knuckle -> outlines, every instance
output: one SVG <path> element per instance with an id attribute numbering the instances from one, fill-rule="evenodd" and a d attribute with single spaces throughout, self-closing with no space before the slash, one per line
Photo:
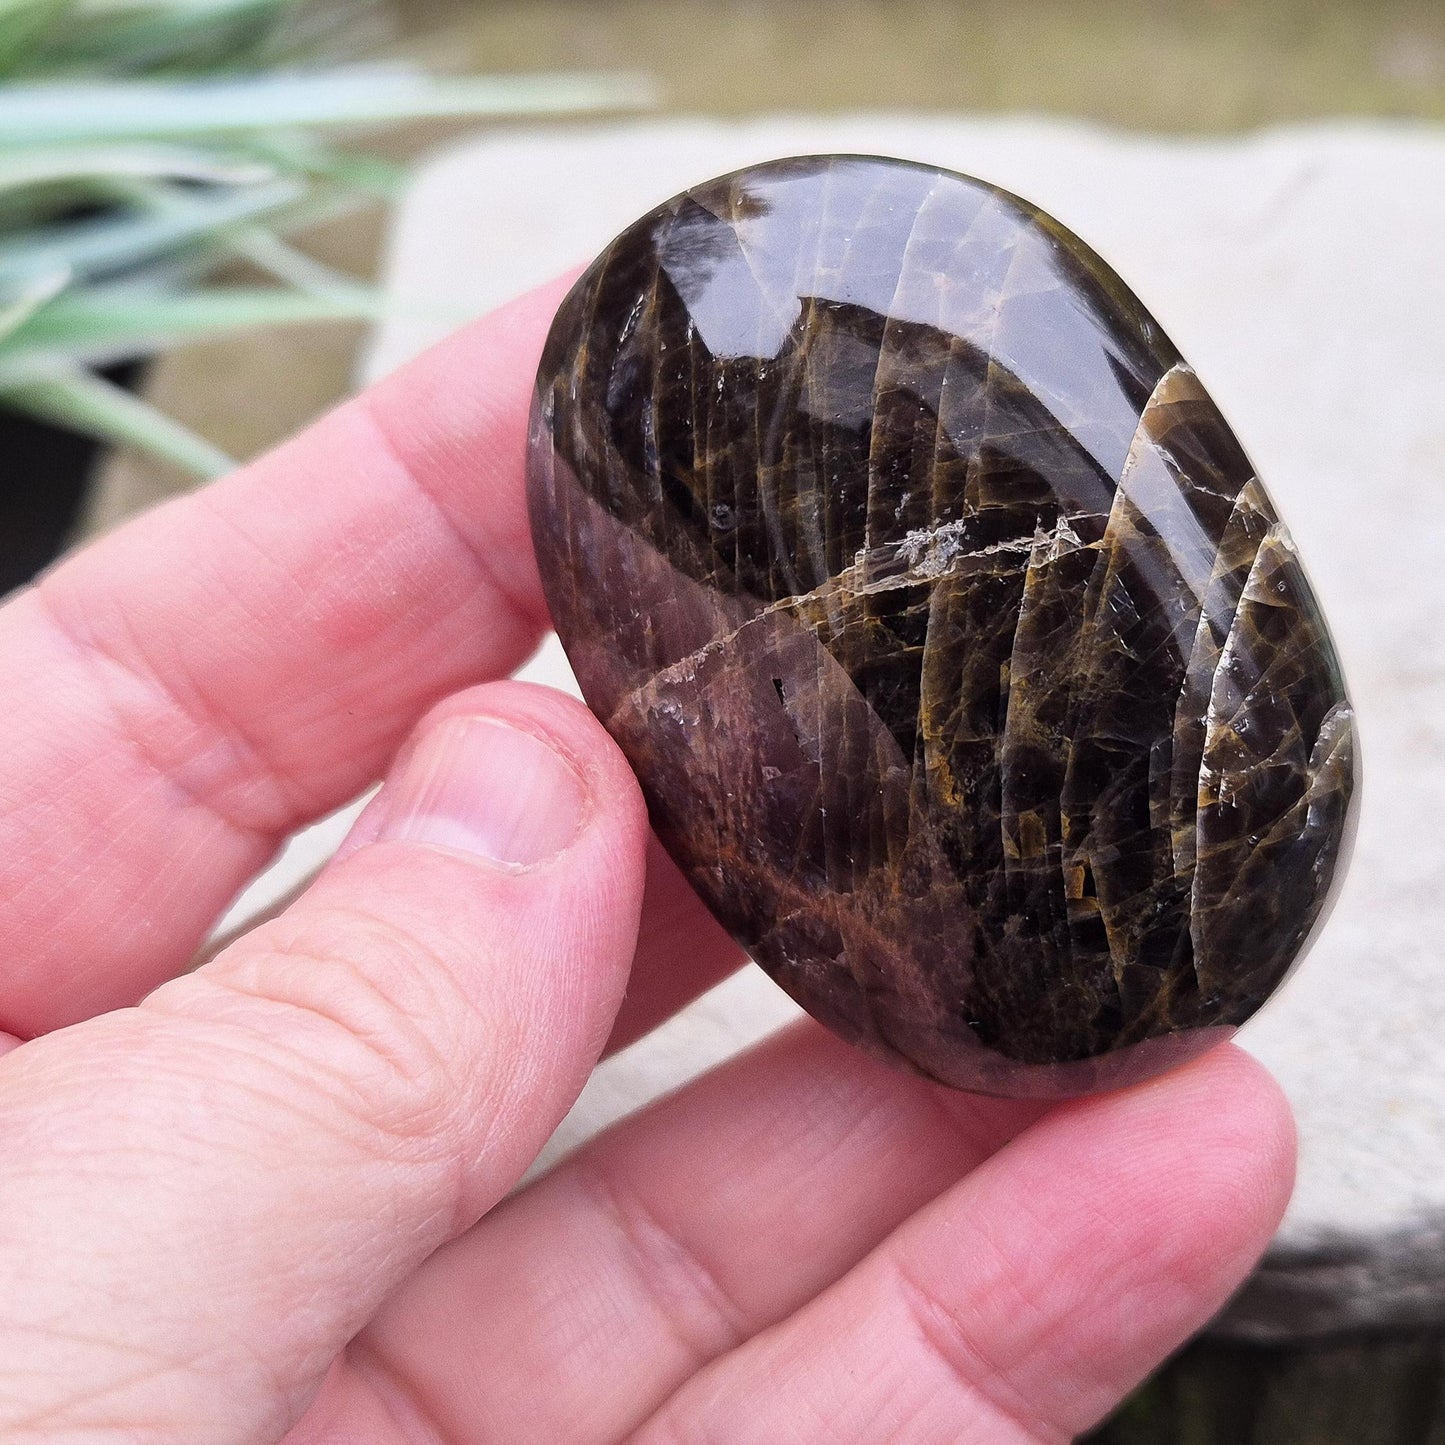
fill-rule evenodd
<path id="1" fill-rule="evenodd" d="M 260 741 L 250 737 L 240 722 L 209 702 L 196 681 L 166 674 L 147 663 L 142 649 L 125 636 L 123 620 L 78 619 L 57 582 L 44 580 L 27 596 L 52 635 L 93 681 L 92 694 L 105 700 L 107 725 L 116 739 L 146 770 L 166 780 L 188 802 L 234 832 L 268 838 L 284 833 L 314 810 L 314 800 L 273 761 Z M 209 504 L 197 493 L 200 506 Z"/>
<path id="2" fill-rule="evenodd" d="M 583 1160 L 577 1164 L 576 1180 L 590 1204 L 609 1220 L 641 1297 L 646 1300 L 673 1336 L 699 1367 L 743 1343 L 754 1327 L 748 1313 L 725 1286 L 717 1270 L 681 1230 L 664 1219 L 637 1188 L 625 1186 L 596 1162 Z"/>
<path id="3" fill-rule="evenodd" d="M 1072 1436 L 1042 1421 L 1011 1381 L 1007 1367 L 988 1356 L 974 1330 L 917 1274 L 895 1259 L 890 1266 L 893 1292 L 898 1296 L 919 1347 L 940 1366 L 969 1402 L 975 1412 L 982 1411 L 993 1417 L 1009 1438 L 1035 1445 L 1060 1445 Z"/>
<path id="4" fill-rule="evenodd" d="M 193 976 L 156 992 L 147 1003 L 204 1019 L 212 1027 L 243 1036 L 241 1048 L 266 1067 L 266 1088 L 295 1088 L 294 1105 L 327 1110 L 356 1146 L 425 1163 L 457 1150 L 459 1130 L 475 1106 L 476 1070 L 468 1068 L 467 1023 L 474 1011 L 438 947 L 396 921 L 351 906 L 274 920 Z"/>

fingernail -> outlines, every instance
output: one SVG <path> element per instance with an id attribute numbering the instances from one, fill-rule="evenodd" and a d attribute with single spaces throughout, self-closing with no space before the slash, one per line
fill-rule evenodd
<path id="1" fill-rule="evenodd" d="M 529 867 L 563 851 L 579 832 L 587 806 L 586 786 L 570 762 L 539 736 L 491 718 L 456 717 L 442 722 L 421 741 L 399 775 L 385 784 L 379 838 L 437 845 L 515 867 Z"/>

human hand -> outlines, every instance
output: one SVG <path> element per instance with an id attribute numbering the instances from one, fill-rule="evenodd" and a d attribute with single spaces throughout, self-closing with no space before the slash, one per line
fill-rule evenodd
<path id="1" fill-rule="evenodd" d="M 654 846 L 634 779 L 598 723 L 567 697 L 505 681 L 547 625 L 521 488 L 526 404 L 555 285 L 484 320 L 257 464 L 123 528 L 0 609 L 0 1021 L 10 1032 L 0 1064 L 0 1433 L 6 1441 L 567 1442 L 1012 1442 L 1061 1440 L 1088 1426 L 1226 1299 L 1273 1232 L 1290 1188 L 1294 1142 L 1287 1107 L 1264 1072 L 1231 1046 L 1130 1091 L 1053 1107 L 956 1095 L 879 1066 L 805 1021 L 614 1130 L 502 1204 L 605 1048 L 636 1038 L 741 960 Z M 191 973 L 181 973 L 226 904 L 290 830 L 387 777 L 337 860 L 298 901 Z"/>

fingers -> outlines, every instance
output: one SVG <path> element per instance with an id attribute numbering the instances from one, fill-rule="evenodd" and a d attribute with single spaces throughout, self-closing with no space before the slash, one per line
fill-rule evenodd
<path id="1" fill-rule="evenodd" d="M 799 1307 L 859 1260 L 890 1229 L 974 1166 L 1045 1107 L 1037 1103 L 967 1098 L 884 1067 L 804 1021 L 600 1137 L 435 1256 L 391 1300 L 353 1348 L 316 1413 L 299 1427 L 295 1445 L 361 1436 L 379 1395 L 412 1401 L 442 1439 L 611 1442 L 639 1424 L 698 1368 Z"/>
<path id="2" fill-rule="evenodd" d="M 296 906 L 197 972 L 166 985 L 138 1006 L 24 1044 L 0 1062 L 0 1125 L 7 1151 L 0 1191 L 0 1272 L 8 1283 L 0 1335 L 0 1435 L 11 1439 L 31 1420 L 73 1437 L 232 1442 L 277 1438 L 300 1411 L 335 1354 L 418 1261 L 488 1208 L 514 1181 L 574 1098 L 608 1034 L 633 952 L 647 832 L 644 808 L 623 758 L 581 706 L 548 691 L 501 683 L 453 700 L 422 729 L 365 822 L 369 841 L 326 872 Z"/>
<path id="3" fill-rule="evenodd" d="M 1095 1422 L 1156 1363 L 1213 1315 L 1264 1248 L 1283 1210 L 1292 1180 L 1293 1134 L 1287 1107 L 1273 1082 L 1248 1057 L 1227 1046 L 1152 1084 L 1057 1109 L 904 1225 L 851 1273 L 782 1325 L 760 1335 L 692 1378 L 636 1436 L 639 1445 L 876 1440 L 895 1442 L 1064 1442 Z"/>
<path id="4" fill-rule="evenodd" d="M 604 1058 L 630 1045 L 748 961 L 743 951 L 708 911 L 654 835 L 649 839 L 646 876 L 637 948 L 629 975 L 626 993 L 604 1052 Z M 251 929 L 284 911 L 315 881 L 312 873 L 260 915 L 251 918 L 222 937 L 209 942 L 196 963 L 207 961 Z M 0 1035 L 0 1054 L 5 1050 L 5 1037 Z"/>
<path id="5" fill-rule="evenodd" d="M 129 1002 L 183 966 L 230 897 L 298 823 L 340 804 L 380 775 L 400 740 L 431 703 L 471 682 L 508 673 L 536 645 L 546 618 L 526 521 L 523 488 L 526 414 L 536 362 L 561 284 L 533 293 L 462 333 L 274 453 L 213 486 L 162 508 L 80 554 L 0 611 L 0 661 L 7 701 L 0 723 L 0 1028 L 29 1035 Z"/>

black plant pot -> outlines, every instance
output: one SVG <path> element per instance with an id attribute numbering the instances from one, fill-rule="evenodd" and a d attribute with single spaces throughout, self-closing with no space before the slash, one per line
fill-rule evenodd
<path id="1" fill-rule="evenodd" d="M 0 589 L 0 596 L 31 580 L 62 552 L 81 518 L 93 480 L 108 448 L 90 437 L 0 408 Z M 108 380 L 133 390 L 143 378 L 146 362 L 138 361 L 112 367 L 102 373 Z"/>

